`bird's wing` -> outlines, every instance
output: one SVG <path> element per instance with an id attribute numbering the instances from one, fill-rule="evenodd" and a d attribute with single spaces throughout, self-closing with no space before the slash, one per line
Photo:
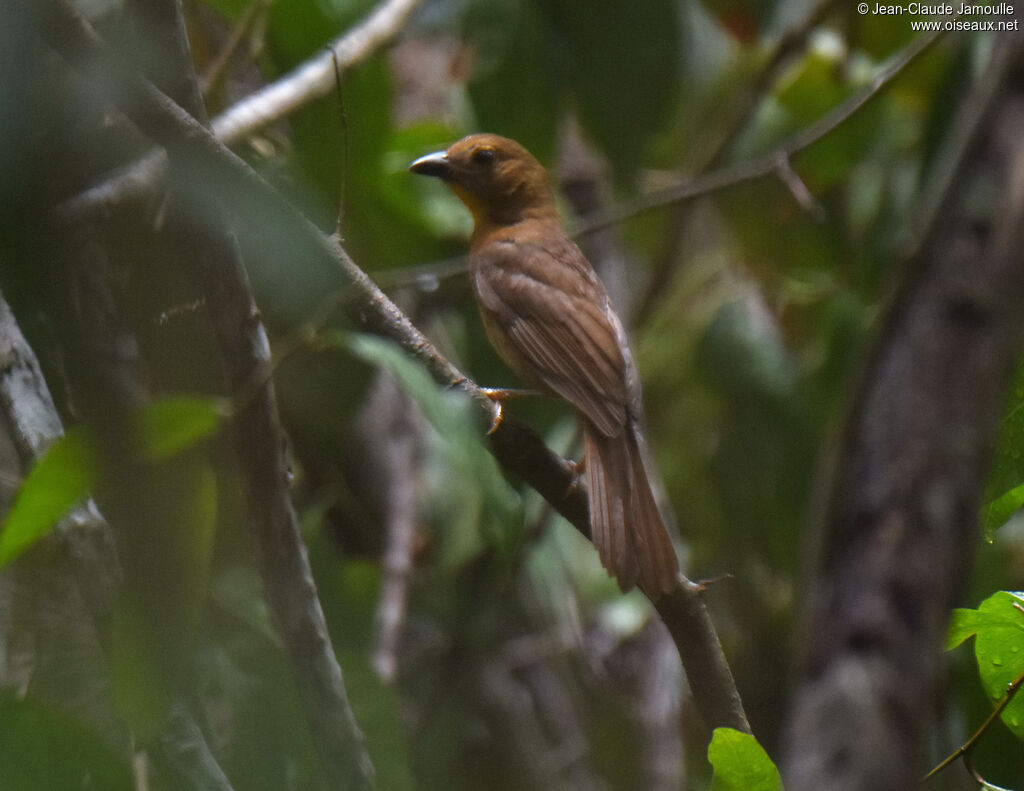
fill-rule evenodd
<path id="1" fill-rule="evenodd" d="M 627 364 L 624 359 L 625 337 L 619 321 L 610 308 L 606 293 L 583 254 L 558 226 L 547 229 L 528 229 L 506 234 L 475 247 L 471 254 L 474 283 L 484 320 L 504 335 L 513 348 L 503 350 L 514 369 L 528 365 L 528 373 L 575 407 L 605 436 L 619 435 L 626 421 L 628 397 Z M 574 284 L 567 291 L 564 284 Z"/>

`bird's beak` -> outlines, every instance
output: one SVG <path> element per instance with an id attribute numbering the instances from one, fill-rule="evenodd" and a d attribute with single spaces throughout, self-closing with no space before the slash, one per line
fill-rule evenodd
<path id="1" fill-rule="evenodd" d="M 451 164 L 448 159 L 445 151 L 439 151 L 421 157 L 412 162 L 409 168 L 410 172 L 428 176 L 438 177 L 444 179 L 448 178 L 452 171 Z"/>

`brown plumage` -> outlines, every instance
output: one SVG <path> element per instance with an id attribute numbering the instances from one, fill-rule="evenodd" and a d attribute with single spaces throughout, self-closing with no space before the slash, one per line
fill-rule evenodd
<path id="1" fill-rule="evenodd" d="M 514 141 L 496 135 L 482 134 L 467 136 L 444 151 L 422 157 L 409 166 L 413 172 L 442 178 L 471 211 L 475 220 L 469 258 L 472 283 L 488 338 L 510 367 L 526 381 L 563 397 L 580 413 L 585 425 L 585 477 L 589 495 L 592 538 L 603 564 L 625 591 L 638 584 L 653 600 L 675 588 L 678 572 L 677 559 L 653 496 L 645 468 L 644 438 L 642 434 L 640 385 L 621 322 L 611 308 L 604 288 L 588 261 L 561 227 L 546 171 L 526 149 Z"/>

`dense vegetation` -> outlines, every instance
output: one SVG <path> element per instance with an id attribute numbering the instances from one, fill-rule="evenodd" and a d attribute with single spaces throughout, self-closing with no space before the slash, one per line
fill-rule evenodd
<path id="1" fill-rule="evenodd" d="M 860 13 L 839 3 L 652 0 L 384 0 L 88 0 L 14 0 L 0 32 L 0 249 L 2 400 L 0 580 L 0 788 L 307 789 L 367 786 L 371 762 L 379 789 L 777 788 L 778 778 L 754 742 L 723 729 L 705 705 L 679 624 L 636 591 L 622 595 L 559 498 L 575 486 L 570 469 L 550 457 L 511 466 L 539 436 L 559 456 L 578 459 L 581 439 L 572 413 L 547 397 L 510 401 L 511 425 L 536 432 L 487 440 L 487 410 L 444 361 L 483 386 L 517 386 L 485 340 L 464 274 L 470 215 L 439 183 L 407 173 L 410 161 L 476 130 L 519 139 L 552 171 L 563 213 L 629 327 L 662 494 L 687 576 L 697 580 L 742 701 L 734 710 L 796 788 L 808 788 L 815 760 L 835 788 L 904 788 L 959 747 L 1023 671 L 1020 600 L 1000 591 L 1021 588 L 1022 386 L 1012 380 L 1020 342 L 1022 95 L 1020 34 L 915 33 L 909 18 Z M 852 760 L 842 768 L 808 700 L 823 701 L 837 657 L 877 680 L 888 708 L 828 709 Z M 1022 785 L 1020 701 L 971 750 L 973 769 L 995 783 Z M 941 771 L 925 788 L 965 788 L 960 766 Z M 963 648 L 941 657 L 952 607 L 951 647 L 977 634 L 976 660 Z M 365 272 L 432 343 L 425 344 L 360 273 Z M 203 137 L 206 121 L 237 157 Z"/>

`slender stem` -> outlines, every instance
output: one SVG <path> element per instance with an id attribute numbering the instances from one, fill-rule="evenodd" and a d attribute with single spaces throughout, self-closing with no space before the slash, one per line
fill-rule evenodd
<path id="1" fill-rule="evenodd" d="M 423 363 L 436 382 L 468 392 L 490 424 L 498 413 L 495 403 L 474 383 L 449 362 L 339 246 L 205 128 L 143 78 L 122 71 L 106 54 L 92 31 L 62 0 L 54 0 L 46 6 L 52 13 L 50 36 L 60 50 L 97 59 L 119 78 L 124 99 L 122 108 L 141 129 L 172 151 L 185 154 L 218 178 L 207 178 L 204 183 L 243 190 L 261 204 L 261 211 L 268 212 L 310 244 L 312 255 L 332 261 L 348 287 L 346 310 L 359 327 L 391 339 L 408 353 Z M 750 731 L 742 704 L 711 619 L 701 598 L 701 587 L 680 575 L 678 589 L 655 603 L 671 634 L 685 666 L 695 702 L 710 727 L 727 726 Z M 581 532 L 589 536 L 588 501 L 570 464 L 550 450 L 533 430 L 513 418 L 506 418 L 488 438 L 490 450 L 506 469 L 521 476 Z M 243 385 L 246 378 L 270 365 L 269 357 L 258 355 L 246 361 L 239 359 L 234 385 Z M 235 317 L 238 323 L 252 333 L 253 350 L 260 350 L 262 326 L 253 306 L 252 313 Z M 247 413 L 258 407 L 264 422 L 277 424 L 269 403 L 273 398 L 264 387 Z M 247 289 L 239 272 L 218 288 Z M 57 209 L 67 219 L 74 216 L 75 206 L 66 204 Z M 212 187 L 197 197 L 216 201 L 220 197 Z M 212 316 L 221 315 L 208 291 L 207 304 Z"/>
<path id="2" fill-rule="evenodd" d="M 334 86 L 334 60 L 344 72 L 364 61 L 393 39 L 422 0 L 385 0 L 356 26 L 347 31 L 322 51 L 279 79 L 242 100 L 214 119 L 212 123 L 215 135 L 225 142 L 234 142 L 286 116 L 312 101 L 327 94 Z M 166 169 L 166 153 L 156 150 L 123 169 L 116 175 L 86 190 L 63 204 L 64 213 L 87 214 L 103 214 L 113 207 L 143 197 L 158 181 Z"/>
<path id="3" fill-rule="evenodd" d="M 967 757 L 990 727 L 999 717 L 1013 699 L 1024 683 L 1024 673 L 1008 686 L 1006 693 L 1002 699 L 971 737 L 953 753 L 945 759 L 928 773 L 923 779 L 928 780 L 961 757 Z"/>
<path id="4" fill-rule="evenodd" d="M 579 237 L 654 211 L 701 198 L 770 176 L 777 176 L 792 190 L 794 172 L 790 163 L 792 158 L 828 136 L 866 105 L 943 35 L 945 31 L 937 31 L 916 39 L 866 86 L 817 122 L 801 130 L 763 155 L 712 170 L 696 177 L 684 179 L 673 185 L 625 200 L 603 211 L 596 211 L 590 218 L 573 226 L 572 236 Z M 465 256 L 460 256 L 422 266 L 391 270 L 385 274 L 388 283 L 401 284 L 426 275 L 442 279 L 460 274 L 466 269 Z M 813 216 L 818 212 L 812 195 L 801 195 L 801 189 L 793 195 Z"/>
<path id="5" fill-rule="evenodd" d="M 274 0 L 252 0 L 249 4 L 235 25 L 226 43 L 202 75 L 200 81 L 200 87 L 205 97 L 211 89 L 223 75 L 229 62 L 259 17 L 269 9 Z"/>
<path id="6" fill-rule="evenodd" d="M 778 168 L 780 157 L 788 159 L 809 148 L 839 128 L 851 117 L 864 107 L 888 85 L 906 68 L 926 51 L 943 35 L 944 31 L 937 31 L 916 39 L 888 66 L 882 70 L 860 91 L 852 96 L 819 121 L 801 130 L 762 156 L 734 164 L 621 203 L 579 225 L 574 231 L 578 234 L 588 233 L 679 202 L 688 201 L 774 174 Z"/>

